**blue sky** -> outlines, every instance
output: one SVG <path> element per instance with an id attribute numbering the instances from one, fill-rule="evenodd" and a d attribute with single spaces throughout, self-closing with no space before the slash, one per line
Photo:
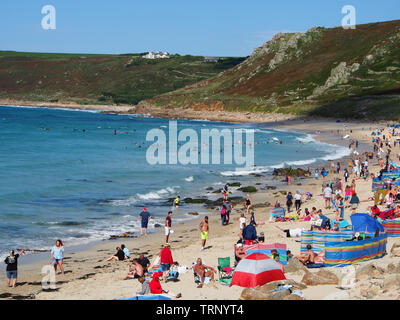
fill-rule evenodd
<path id="1" fill-rule="evenodd" d="M 344 5 L 353 5 L 357 11 L 357 24 L 400 19 L 400 0 L 281 0 L 277 1 L 267 0 L 250 0 L 246 1 L 230 0 L 204 0 L 200 1 L 190 0 L 154 0 L 150 1 L 126 0 L 108 1 L 100 0 L 0 0 L 0 50 L 8 50 L 42 52 L 89 53 L 129 53 L 162 50 L 170 53 L 221 56 L 245 56 L 250 54 L 254 48 L 261 45 L 278 32 L 303 32 L 314 26 L 323 26 L 328 27 L 339 26 L 343 17 L 341 10 Z M 53 5 L 56 9 L 56 30 L 43 30 L 41 26 L 43 15 L 41 11 L 44 5 Z"/>

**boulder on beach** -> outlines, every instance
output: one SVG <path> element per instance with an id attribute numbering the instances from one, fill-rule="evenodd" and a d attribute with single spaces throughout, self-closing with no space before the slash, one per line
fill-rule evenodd
<path id="1" fill-rule="evenodd" d="M 258 191 L 256 187 L 252 186 L 246 186 L 248 187 L 244 187 L 237 189 L 240 191 L 244 193 L 254 193 Z"/>
<path id="2" fill-rule="evenodd" d="M 300 273 L 302 274 L 308 272 L 308 270 L 304 265 L 304 264 L 300 262 L 297 258 L 293 258 L 295 259 L 290 260 L 284 268 L 284 273 Z"/>
<path id="3" fill-rule="evenodd" d="M 185 198 L 183 201 L 187 204 L 201 204 L 206 203 L 207 199 L 201 198 L 195 198 L 197 199 L 189 198 Z"/>
<path id="4" fill-rule="evenodd" d="M 390 252 L 391 257 L 400 257 L 400 241 L 396 241 L 393 245 Z"/>
<path id="5" fill-rule="evenodd" d="M 306 288 L 306 286 L 293 280 L 279 280 L 277 281 L 273 281 L 266 284 L 262 286 L 258 286 L 254 288 L 245 288 L 242 292 L 241 299 L 246 300 L 282 300 L 291 295 L 291 291 L 287 290 L 283 290 L 272 292 L 270 291 L 276 289 L 280 285 L 292 285 L 292 290 L 301 290 Z M 298 299 L 296 297 L 286 298 L 290 300 L 294 299 Z"/>
<path id="6" fill-rule="evenodd" d="M 337 276 L 332 272 L 327 270 L 322 269 L 317 272 L 312 272 L 308 271 L 304 276 L 301 282 L 307 285 L 314 286 L 319 285 L 334 284 L 338 284 L 339 280 Z"/>
<path id="7" fill-rule="evenodd" d="M 380 278 L 384 273 L 384 269 L 375 265 L 373 261 L 370 263 L 366 264 L 359 267 L 356 271 L 356 280 L 359 281 L 374 279 Z"/>
<path id="8" fill-rule="evenodd" d="M 299 168 L 295 169 L 291 167 L 287 168 L 274 169 L 273 174 L 275 176 L 281 176 L 300 177 L 309 176 L 310 173 L 307 171 L 303 169 Z"/>

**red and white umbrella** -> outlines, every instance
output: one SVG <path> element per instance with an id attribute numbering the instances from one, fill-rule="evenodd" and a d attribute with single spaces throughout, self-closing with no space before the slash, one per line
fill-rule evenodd
<path id="1" fill-rule="evenodd" d="M 266 255 L 261 253 L 256 252 L 249 255 L 241 260 L 235 269 L 231 283 L 231 286 L 235 285 L 243 287 L 252 287 L 261 286 L 272 281 L 281 280 L 287 280 L 281 268 L 277 262 Z"/>

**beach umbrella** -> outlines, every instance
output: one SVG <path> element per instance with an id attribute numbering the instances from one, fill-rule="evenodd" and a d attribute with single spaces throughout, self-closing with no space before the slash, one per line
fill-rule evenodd
<path id="1" fill-rule="evenodd" d="M 232 280 L 231 285 L 236 285 L 242 287 L 252 287 L 261 286 L 272 281 L 281 280 L 286 280 L 286 279 L 281 268 L 277 262 L 266 255 L 261 253 L 256 252 L 247 256 L 240 261 L 235 270 L 233 276 Z"/>

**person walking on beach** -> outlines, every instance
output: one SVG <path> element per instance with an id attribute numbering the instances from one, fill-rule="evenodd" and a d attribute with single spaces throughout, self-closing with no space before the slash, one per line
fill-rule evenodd
<path id="1" fill-rule="evenodd" d="M 345 169 L 344 174 L 345 182 L 347 183 L 349 177 L 349 173 L 347 169 Z"/>
<path id="2" fill-rule="evenodd" d="M 200 225 L 201 237 L 202 242 L 202 246 L 201 250 L 204 250 L 205 248 L 206 241 L 208 240 L 209 225 L 208 220 L 208 216 L 205 216 L 203 220 Z"/>
<path id="3" fill-rule="evenodd" d="M 249 213 L 249 211 L 252 205 L 252 201 L 249 195 L 248 193 L 246 196 L 245 204 L 247 216 Z"/>
<path id="4" fill-rule="evenodd" d="M 286 203 L 288 212 L 290 213 L 291 211 L 291 207 L 293 203 L 293 197 L 291 192 L 288 192 L 287 199 Z"/>
<path id="5" fill-rule="evenodd" d="M 151 218 L 151 216 L 149 212 L 148 213 L 146 208 L 143 208 L 142 212 L 139 215 L 140 220 L 141 224 L 141 231 L 140 235 L 143 235 L 143 230 L 146 236 L 147 234 L 148 222 Z"/>
<path id="6" fill-rule="evenodd" d="M 302 201 L 300 200 L 302 199 L 301 195 L 299 191 L 296 191 L 296 193 L 294 197 L 295 201 L 295 206 L 297 212 L 300 209 Z"/>
<path id="7" fill-rule="evenodd" d="M 54 267 L 56 273 L 57 271 L 57 266 L 59 266 L 61 271 L 62 275 L 64 275 L 64 271 L 62 263 L 63 263 L 64 248 L 63 245 L 62 241 L 59 239 L 56 241 L 56 245 L 51 249 L 51 261 Z"/>
<path id="8" fill-rule="evenodd" d="M 14 250 L 10 250 L 10 254 L 3 262 L 7 265 L 6 270 L 6 275 L 7 279 L 6 286 L 9 287 L 15 288 L 17 280 L 18 270 L 17 272 L 18 258 L 23 255 L 24 251 L 23 249 L 17 254 L 16 255 Z M 12 284 L 10 287 L 11 278 L 12 280 Z"/>
<path id="9" fill-rule="evenodd" d="M 172 221 L 172 211 L 169 211 L 165 221 L 165 243 L 168 243 L 169 237 L 171 231 Z"/>
<path id="10" fill-rule="evenodd" d="M 331 204 L 332 190 L 329 186 L 330 185 L 326 185 L 326 186 L 323 191 L 325 202 L 325 209 L 329 209 L 331 208 Z"/>

